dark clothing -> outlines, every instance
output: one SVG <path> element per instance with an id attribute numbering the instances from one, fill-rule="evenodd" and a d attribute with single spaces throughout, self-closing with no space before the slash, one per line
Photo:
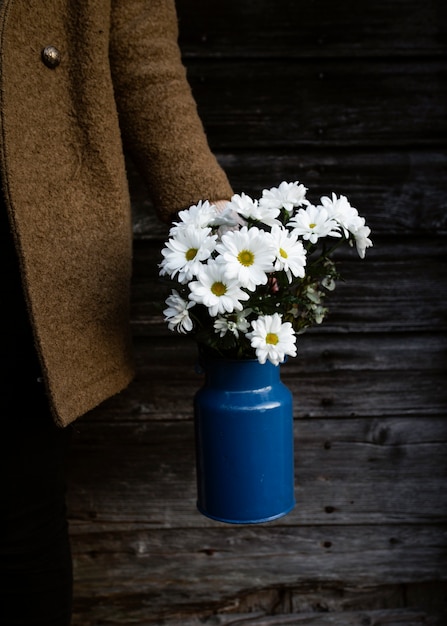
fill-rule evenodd
<path id="1" fill-rule="evenodd" d="M 9 226 L 7 214 L 2 195 L 0 193 L 0 266 L 2 270 L 2 322 L 0 326 L 0 343 L 1 375 L 11 379 L 11 383 L 18 380 L 19 373 L 39 376 L 39 369 L 37 359 L 32 349 L 33 343 L 32 334 L 21 285 L 20 273 L 12 236 Z M 11 384 L 7 385 L 4 379 L 1 391 L 17 395 L 17 387 L 12 389 Z"/>
<path id="2" fill-rule="evenodd" d="M 0 329 L 2 371 L 0 377 L 0 626 L 68 626 L 70 622 L 72 583 L 71 560 L 65 506 L 65 459 L 71 428 L 61 429 L 56 426 L 50 412 L 43 385 L 39 380 L 39 367 L 20 283 L 17 262 L 9 230 L 5 208 L 1 205 L 0 256 L 3 272 L 3 320 Z"/>
<path id="3" fill-rule="evenodd" d="M 64 460 L 71 429 L 60 429 L 54 424 L 40 385 L 19 380 L 23 395 L 16 397 L 16 408 L 1 403 L 2 434 L 0 441 L 0 489 L 1 493 L 0 516 L 0 625 L 5 626 L 66 626 L 70 625 L 72 582 L 71 559 L 65 508 Z M 20 411 L 20 420 L 12 413 Z"/>

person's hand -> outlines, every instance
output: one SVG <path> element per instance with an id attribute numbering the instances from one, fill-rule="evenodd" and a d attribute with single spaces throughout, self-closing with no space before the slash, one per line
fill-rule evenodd
<path id="1" fill-rule="evenodd" d="M 211 203 L 217 208 L 218 213 L 222 213 L 224 210 L 229 200 L 218 200 Z"/>

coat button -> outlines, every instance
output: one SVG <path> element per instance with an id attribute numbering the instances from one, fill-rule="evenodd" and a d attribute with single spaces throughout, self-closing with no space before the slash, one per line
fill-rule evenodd
<path id="1" fill-rule="evenodd" d="M 59 65 L 61 61 L 61 54 L 59 50 L 55 47 L 50 44 L 43 49 L 41 54 L 43 62 L 48 68 L 53 69 Z"/>

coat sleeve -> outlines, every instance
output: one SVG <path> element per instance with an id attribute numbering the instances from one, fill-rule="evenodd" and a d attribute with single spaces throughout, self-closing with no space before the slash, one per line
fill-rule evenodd
<path id="1" fill-rule="evenodd" d="M 226 175 L 211 152 L 186 75 L 178 43 L 178 27 L 174 0 L 112 0 L 110 44 L 110 61 L 123 141 L 147 182 L 157 210 L 161 218 L 167 221 L 173 214 L 200 199 L 215 200 L 229 198 L 233 192 Z"/>

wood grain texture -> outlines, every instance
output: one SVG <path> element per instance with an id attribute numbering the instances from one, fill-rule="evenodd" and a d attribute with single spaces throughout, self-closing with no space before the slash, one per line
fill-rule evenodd
<path id="1" fill-rule="evenodd" d="M 240 2 L 232 0 L 213 5 L 212 10 L 207 0 L 195 0 L 193 12 L 189 0 L 177 0 L 180 25 L 180 40 L 185 57 L 214 58 L 269 58 L 370 57 L 404 57 L 442 55 L 447 53 L 447 17 L 445 5 L 441 0 L 379 0 L 373 3 L 361 3 L 350 0 L 342 0 L 336 3 L 320 0 L 303 3 L 278 0 L 273 4 L 267 0 L 255 2 Z"/>
<path id="2" fill-rule="evenodd" d="M 235 62 L 223 60 L 215 64 L 196 61 L 188 63 L 188 75 L 212 146 L 228 151 L 251 146 L 253 150 L 292 149 L 296 147 L 316 147 L 330 149 L 339 146 L 355 148 L 390 146 L 426 148 L 445 145 L 447 134 L 447 120 L 445 116 L 445 104 L 447 93 L 447 71 L 445 60 L 409 62 L 397 60 L 349 60 L 329 59 L 307 63 L 303 60 L 277 62 L 273 60 Z"/>
<path id="3" fill-rule="evenodd" d="M 250 153 L 245 151 L 234 153 L 219 153 L 219 160 L 229 176 L 235 193 L 246 192 L 254 198 L 260 198 L 263 189 L 277 186 L 282 180 L 291 181 L 298 180 L 308 188 L 308 197 L 314 203 L 318 203 L 321 196 L 330 195 L 333 191 L 339 195 L 345 195 L 366 219 L 376 237 L 389 235 L 393 237 L 416 236 L 418 240 L 427 235 L 447 235 L 447 152 L 411 151 L 402 153 L 392 150 L 385 152 L 366 152 L 301 150 L 286 152 L 273 149 L 269 152 Z M 133 202 L 135 240 L 157 240 L 160 247 L 168 232 L 167 226 L 157 220 L 147 190 L 130 161 L 128 166 Z M 423 252 L 422 241 L 418 244 L 419 255 Z M 429 245 L 434 247 L 437 243 L 430 240 Z"/>
<path id="4" fill-rule="evenodd" d="M 234 611 L 237 598 L 244 598 L 259 592 L 261 599 L 266 589 L 293 589 L 302 583 L 314 590 L 319 585 L 362 588 L 377 582 L 373 572 L 380 575 L 383 585 L 405 584 L 433 580 L 434 569 L 429 561 L 439 559 L 442 532 L 433 530 L 424 534 L 411 528 L 383 528 L 381 532 L 368 533 L 366 528 L 347 528 L 321 527 L 292 529 L 276 526 L 269 529 L 197 529 L 179 533 L 144 528 L 101 533 L 95 540 L 98 550 L 90 550 L 91 538 L 88 534 L 74 534 L 72 539 L 76 571 L 78 571 L 77 596 L 92 598 L 93 607 L 104 598 L 104 589 L 112 604 L 125 602 L 123 595 L 140 597 L 152 611 L 148 613 L 148 621 L 168 611 L 187 614 L 201 607 L 228 609 L 233 604 Z M 165 593 L 169 595 L 169 607 L 164 598 Z"/>
<path id="5" fill-rule="evenodd" d="M 447 476 L 447 430 L 444 418 L 422 418 L 302 418 L 295 423 L 296 510 L 281 521 L 281 525 L 344 524 L 447 523 L 447 504 L 443 499 L 444 487 Z M 92 518 L 99 522 L 136 522 L 161 527 L 180 528 L 214 525 L 195 511 L 195 496 L 194 435 L 192 422 L 185 420 L 152 422 L 140 421 L 108 423 L 105 438 L 103 422 L 87 423 L 79 427 L 75 452 L 71 461 L 70 511 L 72 520 L 88 520 Z M 91 485 L 92 472 L 96 481 Z"/>
<path id="6" fill-rule="evenodd" d="M 339 257 L 339 268 L 342 278 L 334 292 L 327 296 L 326 303 L 329 309 L 329 315 L 324 323 L 318 328 L 318 332 L 328 332 L 336 329 L 340 332 L 374 332 L 431 330 L 435 328 L 439 331 L 446 329 L 447 319 L 445 303 L 447 295 L 447 258 L 445 252 L 445 238 L 439 237 L 410 239 L 394 236 L 386 239 L 374 238 L 375 246 L 367 252 L 366 260 L 360 261 L 354 249 Z M 161 241 L 150 245 L 141 244 L 135 247 L 133 313 L 135 323 L 143 323 L 163 314 L 164 300 L 170 290 L 161 281 L 158 275 L 158 265 L 161 259 Z"/>
<path id="7" fill-rule="evenodd" d="M 75 423 L 69 470 L 68 502 L 75 575 L 74 626 L 120 625 L 193 626 L 445 626 L 447 622 L 447 190 L 447 4 L 441 0 L 307 1 L 210 2 L 177 0 L 183 58 L 210 143 L 236 191 L 254 195 L 285 180 L 303 182 L 313 203 L 333 191 L 347 196 L 372 229 L 374 245 L 361 262 L 352 250 L 338 256 L 343 279 L 328 299 L 329 314 L 323 325 L 298 337 L 298 356 L 282 367 L 282 377 L 294 395 L 295 477 L 296 507 L 288 516 L 269 524 L 241 527 L 214 522 L 196 512 L 193 399 L 204 378 L 196 371 L 196 347 L 192 341 L 168 331 L 161 315 L 167 290 L 158 277 L 160 251 L 169 228 L 157 220 L 148 191 L 129 159 L 128 164 L 135 241 L 132 310 L 137 375 L 130 387 Z"/>

